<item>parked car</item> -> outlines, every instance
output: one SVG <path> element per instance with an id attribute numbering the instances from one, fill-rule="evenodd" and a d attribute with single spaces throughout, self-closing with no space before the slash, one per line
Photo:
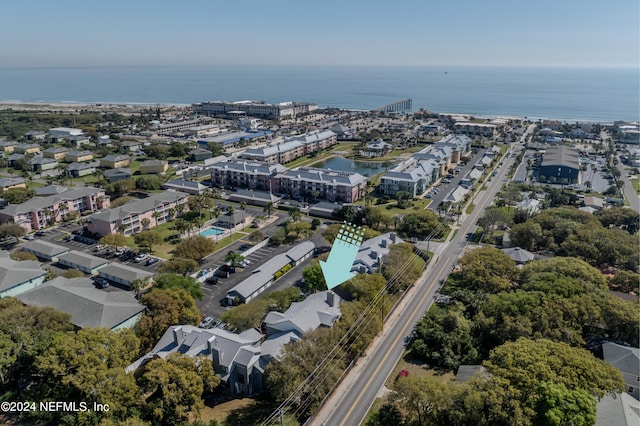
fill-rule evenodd
<path id="1" fill-rule="evenodd" d="M 106 247 L 105 246 L 104 244 L 99 244 L 95 246 L 93 250 L 95 252 L 101 251 L 101 250 Z"/>
<path id="2" fill-rule="evenodd" d="M 198 327 L 201 328 L 206 329 L 211 328 L 214 323 L 214 319 L 211 317 L 206 317 L 205 319 L 201 321 Z"/>
<path id="3" fill-rule="evenodd" d="M 150 266 L 155 264 L 159 262 L 159 259 L 154 257 L 152 257 L 148 259 L 145 264 L 146 266 Z"/>
<path id="4" fill-rule="evenodd" d="M 122 256 L 124 254 L 125 250 L 123 249 L 117 249 L 114 253 L 115 256 Z"/>
<path id="5" fill-rule="evenodd" d="M 38 236 L 45 236 L 46 234 L 46 232 L 42 230 L 37 230 L 39 231 L 36 231 L 35 235 Z"/>
<path id="6" fill-rule="evenodd" d="M 409 371 L 405 369 L 404 369 L 400 371 L 397 377 L 397 378 L 406 377 L 409 375 Z"/>
<path id="7" fill-rule="evenodd" d="M 28 241 L 34 240 L 34 235 L 30 234 L 28 234 L 23 237 L 26 240 L 30 240 Z"/>
<path id="8" fill-rule="evenodd" d="M 95 282 L 98 288 L 105 288 L 109 286 L 109 281 L 104 278 L 100 277 L 95 278 Z"/>
<path id="9" fill-rule="evenodd" d="M 136 263 L 139 263 L 143 261 L 149 257 L 149 255 L 145 253 L 143 253 L 136 256 L 133 261 Z"/>

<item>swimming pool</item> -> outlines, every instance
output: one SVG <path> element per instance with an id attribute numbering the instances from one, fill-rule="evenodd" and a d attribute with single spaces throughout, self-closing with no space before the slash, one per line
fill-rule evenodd
<path id="1" fill-rule="evenodd" d="M 205 236 L 221 235 L 224 231 L 220 229 L 216 228 L 210 228 L 200 232 L 200 234 L 199 235 L 207 237 Z"/>

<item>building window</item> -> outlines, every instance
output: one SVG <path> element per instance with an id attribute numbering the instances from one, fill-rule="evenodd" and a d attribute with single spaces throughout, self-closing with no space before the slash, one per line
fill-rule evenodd
<path id="1" fill-rule="evenodd" d="M 634 387 L 630 386 L 629 385 L 628 392 L 628 393 L 632 394 L 634 391 Z"/>

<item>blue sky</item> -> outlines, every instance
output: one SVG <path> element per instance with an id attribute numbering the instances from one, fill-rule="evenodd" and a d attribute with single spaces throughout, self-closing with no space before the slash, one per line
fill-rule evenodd
<path id="1" fill-rule="evenodd" d="M 580 1 L 556 0 L 525 1 L 521 0 L 364 1 L 248 0 L 141 1 L 137 0 L 69 1 L 65 0 L 3 1 L 0 18 L 0 66 L 213 65 L 381 65 L 455 66 L 638 67 L 640 58 L 639 5 L 638 0 Z"/>

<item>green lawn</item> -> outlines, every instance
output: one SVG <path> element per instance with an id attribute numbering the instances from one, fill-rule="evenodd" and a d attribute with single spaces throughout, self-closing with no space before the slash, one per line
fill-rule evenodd
<path id="1" fill-rule="evenodd" d="M 640 179 L 632 179 L 630 180 L 637 194 L 640 194 Z"/>

